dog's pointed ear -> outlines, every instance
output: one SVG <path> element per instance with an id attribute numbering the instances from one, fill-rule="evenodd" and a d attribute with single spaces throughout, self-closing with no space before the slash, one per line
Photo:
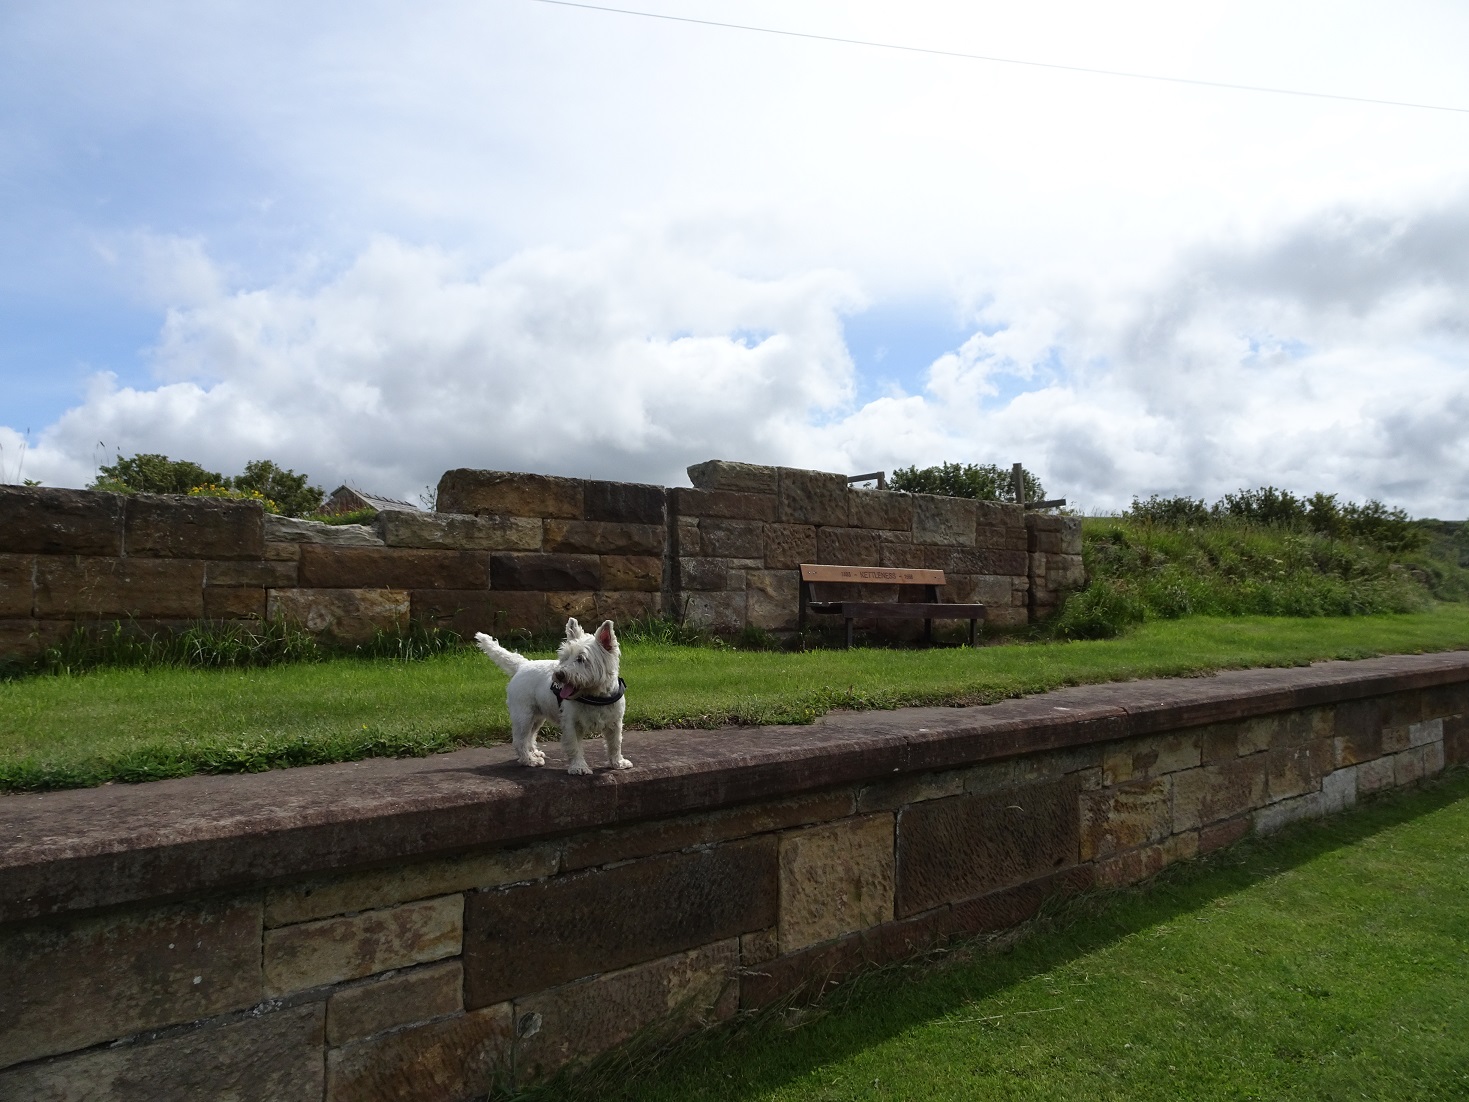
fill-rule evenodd
<path id="1" fill-rule="evenodd" d="M 613 621 L 608 619 L 597 630 L 595 636 L 597 642 L 606 650 L 610 652 L 617 648 L 617 642 L 615 634 Z"/>
<path id="2" fill-rule="evenodd" d="M 574 640 L 586 634 L 573 616 L 567 620 L 565 631 L 565 637 L 569 640 Z"/>

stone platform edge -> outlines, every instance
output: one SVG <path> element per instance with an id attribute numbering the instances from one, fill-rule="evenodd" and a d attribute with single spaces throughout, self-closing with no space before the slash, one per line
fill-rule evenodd
<path id="1" fill-rule="evenodd" d="M 553 747 L 548 768 L 532 770 L 516 765 L 507 746 L 462 751 L 419 759 L 379 759 L 247 775 L 209 776 L 89 789 L 0 796 L 0 923 L 93 911 L 122 904 L 167 901 L 323 873 L 362 869 L 808 793 L 837 785 L 885 782 L 902 776 L 1398 693 L 1469 682 L 1469 651 L 1222 672 L 1204 677 L 1116 682 L 1063 689 L 992 705 L 831 714 L 810 725 L 630 732 L 626 748 L 637 767 L 617 774 L 600 768 L 592 779 L 567 776 Z"/>

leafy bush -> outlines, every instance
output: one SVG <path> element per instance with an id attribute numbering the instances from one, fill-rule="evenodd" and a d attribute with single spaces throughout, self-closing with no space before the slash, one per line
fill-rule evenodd
<path id="1" fill-rule="evenodd" d="M 309 476 L 279 467 L 274 461 L 264 459 L 248 462 L 243 473 L 230 481 L 233 488 L 243 491 L 252 491 L 279 504 L 273 511 L 294 517 L 305 517 L 318 511 L 326 496 L 321 488 L 309 485 Z"/>
<path id="2" fill-rule="evenodd" d="M 1011 471 L 992 464 L 985 465 L 945 463 L 939 466 L 920 469 L 915 467 L 896 469 L 889 480 L 889 487 L 898 491 L 999 501 L 1015 502 Z M 1033 474 L 1026 470 L 1024 477 L 1027 501 L 1044 500 L 1044 487 Z"/>
<path id="3" fill-rule="evenodd" d="M 370 524 L 378 514 L 378 510 L 370 506 L 366 506 L 360 509 L 334 514 L 314 514 L 306 518 L 310 520 L 331 525 L 360 524 Z"/>
<path id="4" fill-rule="evenodd" d="M 118 455 L 115 464 L 100 466 L 98 476 L 87 488 L 126 493 L 151 493 L 204 496 L 260 501 L 268 511 L 297 517 L 309 515 L 321 506 L 325 493 L 319 488 L 310 486 L 308 476 L 282 468 L 270 460 L 256 460 L 247 463 L 243 474 L 230 478 L 186 460 L 172 460 L 161 454 L 141 453 L 130 457 Z"/>
<path id="5" fill-rule="evenodd" d="M 231 500 L 254 501 L 260 503 L 267 512 L 280 513 L 276 503 L 255 490 L 246 491 L 211 483 L 207 483 L 187 491 L 189 497 L 211 497 Z"/>
<path id="6" fill-rule="evenodd" d="M 118 455 L 114 464 L 99 466 L 98 478 L 87 488 L 129 493 L 187 494 L 196 487 L 207 484 L 222 485 L 229 481 L 219 473 L 209 471 L 190 461 L 171 460 L 166 456 L 154 453 L 142 453 L 126 458 Z"/>

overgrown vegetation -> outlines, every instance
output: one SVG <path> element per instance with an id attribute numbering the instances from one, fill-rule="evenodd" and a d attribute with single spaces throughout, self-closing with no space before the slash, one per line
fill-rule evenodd
<path id="1" fill-rule="evenodd" d="M 888 482 L 890 488 L 897 491 L 1010 502 L 1016 501 L 1011 471 L 992 464 L 985 465 L 946 463 L 921 469 L 916 466 L 894 470 Z M 1044 500 L 1044 487 L 1030 471 L 1024 471 L 1026 501 Z"/>
<path id="2" fill-rule="evenodd" d="M 269 459 L 249 461 L 240 475 L 228 477 L 187 460 L 174 460 L 157 453 L 140 453 L 129 457 L 117 456 L 113 464 L 100 466 L 97 478 L 89 485 L 90 489 L 129 493 L 148 493 L 207 496 L 260 501 L 268 511 L 298 517 L 311 515 L 322 506 L 325 494 L 322 490 L 309 484 L 309 477 L 281 467 Z"/>

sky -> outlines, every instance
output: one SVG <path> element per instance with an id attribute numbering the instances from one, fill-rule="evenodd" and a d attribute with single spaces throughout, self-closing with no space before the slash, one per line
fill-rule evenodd
<path id="1" fill-rule="evenodd" d="M 532 1 L 97 3 L 0 6 L 0 480 L 82 487 L 119 454 L 160 452 L 230 474 L 263 457 L 313 479 L 416 501 L 450 467 L 480 467 L 682 485 L 687 465 L 716 457 L 856 473 L 943 462 L 1025 464 L 1053 495 L 1095 513 L 1153 494 L 1207 497 L 1259 485 L 1383 500 L 1420 516 L 1469 516 L 1469 6 L 1451 2 L 1026 3 L 837 0 L 624 0 L 639 12 L 793 32 L 772 34 Z M 1076 72 L 1081 68 L 1429 105 L 1417 108 Z"/>

